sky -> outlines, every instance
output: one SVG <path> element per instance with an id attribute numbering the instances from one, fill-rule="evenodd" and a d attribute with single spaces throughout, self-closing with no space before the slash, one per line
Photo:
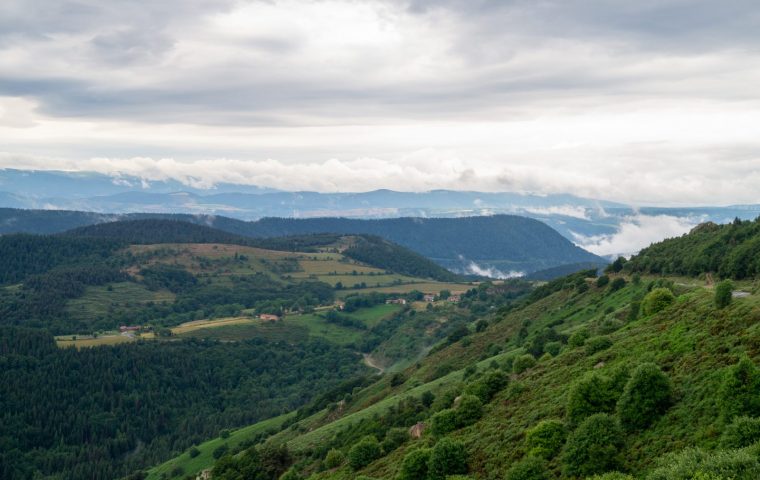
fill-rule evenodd
<path id="1" fill-rule="evenodd" d="M 437 0 L 336 1 L 136 0 L 3 0 L 0 4 L 0 168 L 61 169 L 134 174 L 149 179 L 173 178 L 200 187 L 231 181 L 291 190 L 364 191 L 379 188 L 413 191 L 436 189 L 565 193 L 642 205 L 674 205 L 760 203 L 760 12 L 755 0 Z"/>

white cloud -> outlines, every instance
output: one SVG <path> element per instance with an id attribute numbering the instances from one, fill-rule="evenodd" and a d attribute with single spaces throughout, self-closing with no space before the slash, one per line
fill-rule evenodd
<path id="1" fill-rule="evenodd" d="M 525 212 L 537 215 L 559 215 L 572 217 L 580 219 L 588 220 L 589 218 L 586 208 L 580 206 L 566 205 L 559 205 L 557 206 L 553 206 L 541 208 L 542 207 L 528 207 L 523 209 Z"/>
<path id="2" fill-rule="evenodd" d="M 760 203 L 760 143 L 756 137 L 760 118 L 760 53 L 753 1 L 665 0 L 627 3 L 587 0 L 561 2 L 385 0 L 245 1 L 181 0 L 83 3 L 75 0 L 0 1 L 0 134 L 4 166 L 133 173 L 148 178 L 169 177 L 206 185 L 226 181 L 329 191 L 392 188 L 416 191 L 443 188 L 569 193 L 641 204 Z"/>
<path id="3" fill-rule="evenodd" d="M 518 271 L 512 271 L 504 272 L 491 266 L 477 264 L 475 261 L 469 261 L 464 268 L 464 273 L 487 277 L 497 279 L 507 279 L 523 277 L 526 272 Z M 465 260 L 461 257 L 462 260 Z"/>
<path id="4" fill-rule="evenodd" d="M 654 243 L 664 239 L 679 236 L 686 233 L 699 223 L 699 219 L 666 215 L 645 215 L 639 214 L 622 220 L 617 232 L 607 235 L 586 236 L 574 233 L 576 243 L 584 249 L 601 256 L 615 257 L 620 255 L 629 256 Z"/>

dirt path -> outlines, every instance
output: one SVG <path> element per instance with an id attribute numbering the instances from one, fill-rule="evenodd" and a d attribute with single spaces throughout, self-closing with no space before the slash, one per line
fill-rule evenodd
<path id="1" fill-rule="evenodd" d="M 381 367 L 375 363 L 370 354 L 364 353 L 363 354 L 363 360 L 364 364 L 371 368 L 378 370 L 379 375 L 380 374 L 384 373 L 384 368 Z"/>

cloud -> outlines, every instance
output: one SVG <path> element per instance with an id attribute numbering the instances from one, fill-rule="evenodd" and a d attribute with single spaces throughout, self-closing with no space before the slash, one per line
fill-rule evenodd
<path id="1" fill-rule="evenodd" d="M 639 214 L 634 216 L 623 218 L 616 233 L 608 235 L 585 236 L 574 232 L 575 242 L 584 249 L 601 256 L 615 257 L 620 255 L 629 256 L 637 253 L 642 249 L 656 242 L 685 234 L 700 222 L 699 218 L 679 217 L 667 215 L 645 215 Z"/>
<path id="2" fill-rule="evenodd" d="M 536 215 L 559 215 L 572 217 L 585 220 L 590 220 L 586 208 L 580 206 L 566 205 L 557 205 L 559 206 L 541 207 L 530 207 L 522 209 L 526 212 Z"/>
<path id="3" fill-rule="evenodd" d="M 167 177 L 208 185 L 220 181 L 272 184 L 282 187 L 348 191 L 366 188 L 453 188 L 575 194 L 641 204 L 760 202 L 760 142 L 756 139 L 760 117 L 760 38 L 757 34 L 758 13 L 754 0 L 648 0 L 624 3 L 605 0 L 441 0 L 265 0 L 175 0 L 155 1 L 5 0 L 0 3 L 0 129 L 6 166 L 128 172 L 148 178 Z"/>
<path id="4" fill-rule="evenodd" d="M 503 272 L 500 270 L 493 267 L 480 265 L 471 260 L 465 267 L 465 273 L 497 279 L 505 279 L 518 278 L 524 276 L 526 272 L 518 271 L 513 271 Z"/>

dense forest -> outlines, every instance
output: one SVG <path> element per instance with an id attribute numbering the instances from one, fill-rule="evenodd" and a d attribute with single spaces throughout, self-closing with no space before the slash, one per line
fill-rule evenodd
<path id="1" fill-rule="evenodd" d="M 760 273 L 760 219 L 753 221 L 743 221 L 736 219 L 733 223 L 722 225 L 708 223 L 697 226 L 689 233 L 677 238 L 669 239 L 646 248 L 625 265 L 625 271 L 696 276 L 707 272 L 717 273 L 720 277 L 739 279 L 755 277 Z"/>
<path id="2" fill-rule="evenodd" d="M 604 265 L 605 260 L 578 247 L 542 222 L 529 218 L 511 215 L 502 215 L 456 218 L 397 218 L 373 220 L 362 220 L 342 218 L 316 218 L 308 219 L 264 218 L 257 221 L 245 221 L 214 215 L 156 214 L 139 213 L 118 215 L 95 214 L 87 212 L 53 212 L 0 209 L 0 221 L 5 220 L 0 231 L 5 233 L 18 232 L 43 233 L 61 232 L 78 226 L 124 220 L 162 219 L 188 222 L 210 227 L 243 237 L 262 238 L 297 236 L 319 233 L 338 234 L 364 234 L 378 236 L 416 252 L 446 268 L 464 270 L 469 261 L 490 262 L 498 268 L 531 272 L 561 265 L 586 262 Z M 128 231 L 123 231 L 127 239 L 133 234 Z M 84 230 L 92 233 L 102 230 Z"/>
<path id="3" fill-rule="evenodd" d="M 149 465 L 217 434 L 222 429 L 251 423 L 295 409 L 309 402 L 319 392 L 327 391 L 364 370 L 352 350 L 318 341 L 296 344 L 258 340 L 229 343 L 202 341 L 145 342 L 111 347 L 86 349 L 59 349 L 49 334 L 36 330 L 0 327 L 0 479 L 54 478 L 59 479 L 114 479 Z"/>

